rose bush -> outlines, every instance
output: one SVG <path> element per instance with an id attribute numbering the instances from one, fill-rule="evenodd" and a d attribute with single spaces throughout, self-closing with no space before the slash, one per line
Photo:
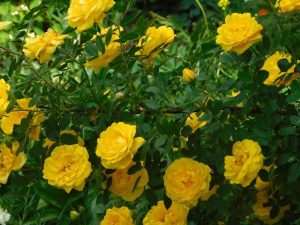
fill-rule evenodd
<path id="1" fill-rule="evenodd" d="M 215 0 L 211 1 L 189 0 L 116 1 L 110 0 L 26 0 L 11 1 L 0 1 L 0 224 L 49 225 L 97 225 L 101 224 L 150 225 L 221 225 L 300 224 L 300 112 L 300 88 L 299 79 L 300 67 L 299 36 L 300 9 L 298 0 Z"/>

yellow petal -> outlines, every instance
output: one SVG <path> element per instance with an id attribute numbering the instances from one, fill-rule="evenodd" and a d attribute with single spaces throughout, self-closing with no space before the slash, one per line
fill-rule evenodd
<path id="1" fill-rule="evenodd" d="M 137 151 L 145 142 L 144 138 L 140 137 L 135 137 L 137 138 L 134 138 L 132 146 L 132 151 L 131 151 L 134 155 Z"/>
<path id="2" fill-rule="evenodd" d="M 11 174 L 9 173 L 4 174 L 6 175 L 0 176 L 0 184 L 6 184 L 9 176 Z"/>
<path id="3" fill-rule="evenodd" d="M 27 158 L 26 157 L 25 153 L 24 152 L 20 152 L 22 153 L 19 153 L 17 157 L 16 156 L 13 166 L 12 170 L 13 169 L 15 171 L 20 170 L 23 166 L 25 163 Z"/>

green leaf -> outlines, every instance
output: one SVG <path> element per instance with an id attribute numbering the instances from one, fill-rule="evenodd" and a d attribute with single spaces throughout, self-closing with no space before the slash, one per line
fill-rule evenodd
<path id="1" fill-rule="evenodd" d="M 132 187 L 132 192 L 130 193 L 133 193 L 137 186 L 141 178 L 141 176 L 139 176 L 135 182 L 133 188 Z"/>
<path id="2" fill-rule="evenodd" d="M 269 181 L 269 174 L 267 170 L 263 169 L 262 168 L 259 172 L 258 176 L 259 176 L 261 180 L 265 182 Z"/>
<path id="3" fill-rule="evenodd" d="M 100 35 L 97 35 L 96 39 L 95 40 L 96 45 L 98 52 L 101 52 L 102 54 L 105 53 L 105 44 L 104 44 Z"/>
<path id="4" fill-rule="evenodd" d="M 66 134 L 62 134 L 60 137 L 60 140 L 62 144 L 70 145 L 75 144 L 79 143 L 78 142 L 78 141 L 77 137 L 71 134 L 65 133 Z"/>
<path id="5" fill-rule="evenodd" d="M 296 127 L 292 126 L 287 127 L 281 128 L 278 130 L 278 134 L 282 136 L 288 136 L 295 133 L 296 131 Z"/>
<path id="6" fill-rule="evenodd" d="M 150 109 L 154 109 L 155 110 L 160 108 L 160 104 L 157 104 L 159 103 L 153 100 L 145 100 L 144 103 L 146 107 Z"/>
<path id="7" fill-rule="evenodd" d="M 88 58 L 94 58 L 98 56 L 98 52 L 97 48 L 92 41 L 89 41 L 85 43 L 85 50 Z"/>
<path id="8" fill-rule="evenodd" d="M 112 28 L 109 28 L 105 36 L 105 43 L 107 46 L 110 42 L 113 34 L 113 32 Z M 116 29 L 118 29 L 117 27 Z"/>
<path id="9" fill-rule="evenodd" d="M 141 14 L 139 10 L 136 11 L 132 13 L 134 14 L 129 15 L 121 21 L 121 26 L 125 27 L 132 23 L 133 22 L 135 22 L 140 15 Z"/>
<path id="10" fill-rule="evenodd" d="M 123 43 L 128 41 L 135 40 L 139 38 L 139 35 L 137 33 L 133 32 L 128 33 L 124 32 L 123 31 L 120 35 L 120 40 L 119 38 L 118 42 Z"/>
<path id="11" fill-rule="evenodd" d="M 277 63 L 278 66 L 282 72 L 286 72 L 290 69 L 292 65 L 288 60 L 284 58 L 285 59 L 280 59 Z"/>
<path id="12" fill-rule="evenodd" d="M 67 195 L 64 191 L 56 189 L 56 188 L 50 186 L 44 182 L 40 182 L 33 185 L 33 187 L 36 193 L 40 198 L 58 208 L 62 208 L 67 200 L 68 196 Z M 59 215 L 58 213 L 57 217 Z"/>
<path id="13" fill-rule="evenodd" d="M 286 101 L 288 103 L 292 103 L 298 101 L 300 98 L 300 91 L 298 90 L 296 91 L 292 91 L 292 92 L 291 94 L 287 96 Z"/>
<path id="14" fill-rule="evenodd" d="M 280 211 L 280 206 L 279 208 L 278 204 L 274 204 L 270 212 L 270 218 L 272 219 L 276 218 Z"/>
<path id="15" fill-rule="evenodd" d="M 189 136 L 192 132 L 192 128 L 189 126 L 184 126 L 181 132 L 181 134 L 185 137 Z"/>
<path id="16" fill-rule="evenodd" d="M 296 126 L 300 126 L 300 117 L 299 116 L 291 115 L 289 118 L 290 122 L 294 125 Z"/>
<path id="17" fill-rule="evenodd" d="M 132 175 L 141 170 L 142 168 L 141 164 L 139 162 L 137 163 L 129 169 L 127 173 L 128 175 Z"/>
<path id="18" fill-rule="evenodd" d="M 40 96 L 34 96 L 29 103 L 29 107 L 32 107 L 38 105 L 38 104 L 40 100 Z"/>
<path id="19" fill-rule="evenodd" d="M 167 141 L 166 137 L 161 135 L 161 136 L 158 137 L 155 142 L 154 147 L 157 148 L 163 146 L 166 142 Z"/>
<path id="20" fill-rule="evenodd" d="M 6 113 L 12 112 L 11 111 L 14 109 L 16 102 L 15 98 L 14 100 L 10 101 L 10 102 L 6 109 Z"/>
<path id="21" fill-rule="evenodd" d="M 170 209 L 169 208 L 172 204 L 172 203 L 171 199 L 166 196 L 168 195 L 165 195 L 164 198 L 164 204 L 166 208 L 166 209 Z"/>
<path id="22" fill-rule="evenodd" d="M 288 174 L 288 183 L 292 183 L 296 181 L 297 181 L 300 176 L 300 163 L 298 162 L 296 163 L 294 163 L 290 168 Z"/>

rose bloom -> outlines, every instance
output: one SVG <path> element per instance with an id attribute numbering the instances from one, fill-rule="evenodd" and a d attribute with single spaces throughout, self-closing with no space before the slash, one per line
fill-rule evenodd
<path id="1" fill-rule="evenodd" d="M 211 179 L 211 174 L 210 176 L 211 169 L 206 165 L 189 158 L 180 158 L 171 163 L 167 169 L 163 178 L 167 196 L 172 200 L 183 204 L 189 207 L 197 206 L 198 199 L 205 195 L 209 192 L 209 187 Z"/>
<path id="2" fill-rule="evenodd" d="M 78 142 L 77 142 L 80 146 L 84 146 L 84 141 L 79 135 L 78 137 L 76 131 L 72 130 L 64 130 L 60 132 L 60 136 L 62 136 L 64 134 L 70 134 L 76 137 Z M 43 146 L 45 148 L 48 150 L 57 142 L 51 140 L 47 138 L 45 138 Z"/>
<path id="3" fill-rule="evenodd" d="M 121 54 L 121 43 L 115 41 L 120 39 L 120 31 L 123 31 L 123 28 L 121 27 L 112 26 L 111 29 L 112 29 L 113 33 L 110 41 L 108 45 L 105 45 L 105 52 L 102 54 L 101 52 L 97 53 L 100 55 L 97 58 L 87 62 L 85 64 L 86 67 L 91 68 L 96 72 L 98 72 L 101 67 L 108 67 L 111 62 Z M 102 38 L 103 43 L 105 43 L 105 36 L 109 30 L 110 28 L 104 28 L 106 29 L 101 29 L 101 33 L 97 33 L 97 34 L 93 36 L 92 40 L 95 40 L 98 35 Z"/>
<path id="4" fill-rule="evenodd" d="M 29 107 L 29 104 L 31 100 L 31 98 L 23 98 L 16 101 L 19 107 L 8 113 L 5 113 L 1 121 L 1 127 L 3 131 L 6 135 L 12 135 L 13 131 L 15 125 L 20 125 L 22 120 L 23 119 L 27 118 L 29 115 L 29 111 L 33 111 L 32 118 L 30 131 L 28 135 L 30 139 L 38 141 L 39 139 L 41 128 L 41 124 L 44 120 L 44 114 L 39 111 L 35 106 Z"/>
<path id="5" fill-rule="evenodd" d="M 277 0 L 276 5 L 277 9 L 278 7 L 279 9 L 282 13 L 285 13 L 293 11 L 299 11 L 300 9 L 300 1 L 298 0 Z"/>
<path id="6" fill-rule="evenodd" d="M 74 145 L 62 145 L 57 147 L 52 151 L 51 156 L 46 159 L 44 165 L 43 174 L 43 178 L 48 180 L 49 184 L 58 188 L 63 189 L 68 193 L 73 189 L 78 191 L 82 191 L 85 185 L 87 179 L 92 171 L 91 164 L 88 160 L 89 156 L 86 148 L 76 144 Z"/>
<path id="7" fill-rule="evenodd" d="M 25 163 L 26 161 L 26 156 L 23 151 L 17 154 L 17 151 L 19 147 L 19 143 L 17 142 L 13 142 L 11 148 L 7 147 L 5 144 L 1 144 L 0 147 L 0 184 L 6 184 L 9 176 L 12 171 L 16 171 L 21 169 Z"/>
<path id="8" fill-rule="evenodd" d="M 129 168 L 128 168 L 121 170 L 117 170 L 111 174 L 107 175 L 107 178 L 111 178 L 111 185 L 108 189 L 115 195 L 120 197 L 126 201 L 133 201 L 137 199 L 143 192 L 145 187 L 147 184 L 149 180 L 148 174 L 146 169 L 144 168 L 131 175 L 127 173 Z M 136 184 L 137 180 L 139 182 Z M 133 192 L 133 188 L 135 188 L 134 190 Z"/>
<path id="9" fill-rule="evenodd" d="M 172 204 L 170 208 L 166 209 L 163 201 L 159 201 L 156 205 L 151 208 L 146 215 L 143 220 L 143 225 L 187 225 L 187 218 L 189 210 L 187 207 L 181 204 L 176 202 L 172 202 Z"/>
<path id="10" fill-rule="evenodd" d="M 10 90 L 10 86 L 9 84 L 4 81 L 6 80 L 1 79 L 0 82 L 0 118 L 2 117 L 6 110 L 8 105 L 9 105 L 8 94 Z"/>
<path id="11" fill-rule="evenodd" d="M 107 209 L 104 218 L 100 223 L 100 225 L 134 225 L 132 217 L 131 212 L 127 207 L 123 206 L 124 207 L 118 208 L 114 207 L 110 209 Z"/>
<path id="12" fill-rule="evenodd" d="M 251 140 L 245 139 L 245 140 L 234 143 L 232 151 L 233 156 L 225 156 L 225 171 L 224 175 L 226 179 L 230 181 L 231 184 L 240 184 L 244 187 L 249 186 L 252 181 L 257 177 L 259 171 L 263 166 L 263 157 L 260 146 L 258 143 Z"/>
<path id="13" fill-rule="evenodd" d="M 264 82 L 265 85 L 274 85 L 278 87 L 282 85 L 290 85 L 292 81 L 298 77 L 299 73 L 295 73 L 292 75 L 287 79 L 286 79 L 288 75 L 285 74 L 287 73 L 289 74 L 294 72 L 296 65 L 294 65 L 286 72 L 281 72 L 280 68 L 278 66 L 278 61 L 282 59 L 287 59 L 289 63 L 290 61 L 291 63 L 292 56 L 289 54 L 287 54 L 276 51 L 273 55 L 269 56 L 265 61 L 263 67 L 260 69 L 266 71 L 269 73 L 268 77 Z"/>
<path id="14" fill-rule="evenodd" d="M 12 23 L 11 21 L 2 21 L 4 22 L 0 22 L 0 30 L 4 29 Z"/>
<path id="15" fill-rule="evenodd" d="M 184 81 L 189 82 L 190 82 L 196 78 L 196 74 L 191 70 L 187 68 L 183 69 L 183 77 Z"/>
<path id="16" fill-rule="evenodd" d="M 56 50 L 58 46 L 63 44 L 64 43 L 64 39 L 68 37 L 68 35 L 61 35 L 57 32 L 51 29 L 47 29 L 49 30 L 45 33 L 41 35 L 37 35 L 36 37 L 32 38 L 27 38 L 24 46 L 23 49 L 25 56 L 31 59 L 38 59 L 40 63 L 44 63 L 52 59 L 52 55 Z"/>
<path id="17" fill-rule="evenodd" d="M 101 158 L 101 162 L 104 167 L 108 169 L 126 169 L 132 162 L 134 156 L 137 151 L 146 141 L 141 137 L 134 137 L 136 133 L 136 126 L 123 123 L 122 121 L 118 123 L 114 123 L 104 131 L 100 135 L 100 136 L 97 140 L 97 144 L 96 155 Z"/>
<path id="18" fill-rule="evenodd" d="M 284 216 L 285 211 L 289 210 L 290 208 L 290 206 L 289 205 L 281 206 L 278 214 L 275 218 L 271 219 L 270 217 L 270 213 L 272 208 L 272 206 L 264 207 L 264 204 L 269 202 L 269 198 L 268 191 L 260 191 L 256 194 L 257 200 L 257 201 L 253 206 L 252 208 L 257 218 L 265 223 L 270 225 L 278 223 Z"/>
<path id="19" fill-rule="evenodd" d="M 114 5 L 116 3 L 112 0 L 71 0 L 70 6 L 68 10 L 68 23 L 70 27 L 77 28 L 78 33 L 88 29 L 92 27 L 94 23 L 102 23 L 103 20 L 105 16 L 105 13 L 111 9 Z"/>
<path id="20" fill-rule="evenodd" d="M 194 112 L 190 114 L 185 123 L 186 126 L 190 126 L 192 129 L 192 133 L 193 133 L 197 132 L 195 131 L 202 127 L 206 125 L 207 123 L 207 121 L 199 121 L 198 119 L 204 116 L 206 114 L 202 113 L 201 112 L 200 116 L 196 116 L 198 115 Z"/>
<path id="21" fill-rule="evenodd" d="M 235 52 L 238 54 L 242 54 L 254 44 L 262 39 L 261 30 L 262 32 L 263 28 L 260 24 L 259 25 L 253 16 L 252 18 L 250 13 L 245 13 L 241 14 L 237 13 L 233 13 L 233 14 L 226 16 L 224 24 L 220 26 L 217 30 L 218 34 L 216 39 L 216 43 L 220 45 L 226 52 Z"/>
<path id="22" fill-rule="evenodd" d="M 137 46 L 138 47 L 142 48 L 135 53 L 135 54 L 147 57 L 147 59 L 145 62 L 149 64 L 162 50 L 164 46 L 174 41 L 175 36 L 173 29 L 170 27 L 165 26 L 161 26 L 157 28 L 155 27 L 149 27 L 146 32 L 146 35 L 140 38 L 140 39 Z"/>

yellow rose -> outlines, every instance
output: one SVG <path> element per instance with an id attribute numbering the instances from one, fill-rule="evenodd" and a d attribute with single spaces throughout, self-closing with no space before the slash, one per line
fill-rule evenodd
<path id="1" fill-rule="evenodd" d="M 39 111 L 35 106 L 29 108 L 29 104 L 31 100 L 31 98 L 24 98 L 22 99 L 17 100 L 17 104 L 19 105 L 19 109 L 16 109 L 8 113 L 4 114 L 1 121 L 1 127 L 3 131 L 6 135 L 10 135 L 14 132 L 13 131 L 15 125 L 20 125 L 22 120 L 23 119 L 27 118 L 29 115 L 29 111 L 33 111 L 33 112 L 30 131 L 28 135 L 30 139 L 35 140 L 39 140 L 39 137 L 41 128 L 41 124 L 44 120 L 44 114 L 40 112 Z"/>
<path id="2" fill-rule="evenodd" d="M 40 63 L 43 63 L 48 61 L 52 59 L 52 55 L 56 50 L 58 46 L 63 44 L 64 43 L 64 39 L 68 37 L 68 35 L 61 35 L 57 32 L 51 29 L 48 29 L 48 31 L 42 35 L 38 35 L 34 38 L 27 38 L 24 46 L 23 49 L 25 56 L 31 59 L 38 59 Z"/>
<path id="3" fill-rule="evenodd" d="M 279 222 L 284 216 L 285 211 L 286 211 L 291 207 L 288 205 L 280 207 L 280 210 L 278 214 L 275 218 L 271 219 L 270 216 L 270 212 L 272 208 L 272 206 L 264 207 L 264 204 L 269 202 L 269 198 L 268 191 L 261 191 L 256 194 L 257 199 L 257 202 L 253 205 L 253 209 L 255 214 L 257 218 L 267 224 L 271 225 Z"/>
<path id="4" fill-rule="evenodd" d="M 80 146 L 84 146 L 84 141 L 79 135 L 78 137 L 76 131 L 72 130 L 64 130 L 60 132 L 60 136 L 62 136 L 64 134 L 70 134 L 76 137 L 77 135 L 77 141 L 79 142 L 77 142 Z M 44 141 L 43 147 L 47 149 L 48 151 L 52 146 L 52 145 L 56 143 L 56 142 L 51 140 L 47 138 Z"/>
<path id="5" fill-rule="evenodd" d="M 259 171 L 263 166 L 263 156 L 261 152 L 261 148 L 258 143 L 251 140 L 245 139 L 245 140 L 234 143 L 232 152 L 234 156 L 225 156 L 225 171 L 224 175 L 226 179 L 230 181 L 231 184 L 240 184 L 244 187 L 249 186 L 252 181 L 257 177 Z"/>
<path id="6" fill-rule="evenodd" d="M 44 165 L 43 174 L 43 178 L 48 180 L 49 184 L 58 188 L 63 189 L 68 193 L 73 189 L 78 191 L 82 191 L 85 185 L 87 179 L 92 171 L 91 164 L 88 160 L 89 156 L 86 148 L 76 144 L 74 145 L 62 145 L 55 148 L 52 152 L 50 157 L 46 158 Z"/>
<path id="7" fill-rule="evenodd" d="M 266 71 L 269 73 L 268 77 L 264 82 L 265 85 L 273 85 L 277 86 L 284 85 L 290 85 L 291 82 L 298 77 L 299 73 L 295 73 L 286 80 L 287 75 L 284 74 L 289 73 L 293 73 L 295 69 L 296 65 L 294 65 L 286 72 L 281 72 L 280 68 L 278 66 L 278 61 L 282 59 L 287 59 L 290 63 L 292 58 L 290 54 L 287 54 L 276 51 L 273 55 L 269 56 L 265 61 L 263 67 L 260 69 Z"/>
<path id="8" fill-rule="evenodd" d="M 77 28 L 78 33 L 88 29 L 92 27 L 94 23 L 102 23 L 103 20 L 105 16 L 106 11 L 107 12 L 114 6 L 115 2 L 112 0 L 71 0 L 70 6 L 68 10 L 68 23 L 70 27 Z"/>
<path id="9" fill-rule="evenodd" d="M 108 169 L 126 169 L 132 162 L 134 156 L 137 151 L 145 142 L 145 141 L 142 137 L 138 137 L 134 138 L 136 131 L 136 126 L 123 123 L 122 121 L 118 123 L 114 123 L 104 131 L 100 135 L 100 136 L 97 140 L 97 144 L 96 155 L 101 158 L 101 162 L 104 167 Z"/>
<path id="10" fill-rule="evenodd" d="M 1 79 L 0 82 L 0 118 L 2 117 L 6 110 L 8 105 L 9 105 L 8 94 L 8 93 L 10 90 L 10 86 L 9 84 L 4 81 L 6 80 Z"/>
<path id="11" fill-rule="evenodd" d="M 174 161 L 167 169 L 163 178 L 167 196 L 172 200 L 183 204 L 189 207 L 196 206 L 199 199 L 200 198 L 205 195 L 209 192 L 209 187 L 211 179 L 211 174 L 210 176 L 211 169 L 206 165 L 189 158 L 181 158 Z"/>
<path id="12" fill-rule="evenodd" d="M 202 113 L 201 113 L 199 117 L 197 115 L 194 111 L 193 113 L 191 113 L 187 119 L 185 124 L 186 126 L 190 126 L 192 129 L 192 133 L 195 133 L 197 129 L 198 129 L 206 125 L 207 123 L 207 121 L 199 121 L 198 119 L 204 116 L 206 114 Z"/>
<path id="13" fill-rule="evenodd" d="M 86 67 L 91 68 L 96 72 L 98 72 L 101 67 L 108 67 L 111 62 L 121 54 L 121 43 L 120 43 L 115 40 L 119 40 L 120 36 L 120 31 L 123 31 L 123 28 L 121 27 L 112 26 L 111 28 L 113 32 L 111 39 L 108 45 L 105 45 L 105 52 L 102 54 L 101 52 L 97 53 L 100 55 L 97 58 L 90 61 L 87 61 L 85 64 Z M 103 43 L 105 43 L 105 36 L 110 28 L 104 28 L 106 29 L 101 29 L 101 33 L 97 33 L 97 34 L 93 36 L 92 40 L 96 39 L 97 35 L 98 36 L 102 37 Z"/>
<path id="14" fill-rule="evenodd" d="M 118 208 L 114 207 L 110 209 L 107 209 L 106 212 L 104 219 L 100 222 L 100 225 L 113 225 L 111 224 L 118 225 L 134 225 L 132 217 L 131 212 L 127 207 L 123 206 L 124 207 Z"/>
<path id="15" fill-rule="evenodd" d="M 238 96 L 240 93 L 240 91 L 234 91 L 234 89 L 231 93 L 231 96 L 234 97 Z M 244 107 L 244 104 L 245 103 L 241 102 L 235 105 L 237 106 L 235 107 L 242 108 Z"/>
<path id="16" fill-rule="evenodd" d="M 0 22 L 0 30 L 4 29 L 12 23 L 11 21 L 2 21 L 4 22 Z"/>
<path id="17" fill-rule="evenodd" d="M 272 187 L 272 182 L 268 181 L 266 181 L 260 180 L 262 179 L 258 176 L 256 179 L 256 181 L 255 186 L 256 190 L 260 191 L 265 190 L 271 187 Z M 272 167 L 272 164 L 271 166 L 264 167 L 262 168 L 269 172 Z"/>
<path id="18" fill-rule="evenodd" d="M 300 9 L 300 1 L 298 0 L 277 0 L 276 5 L 282 13 L 286 13 L 292 11 L 299 11 Z"/>
<path id="19" fill-rule="evenodd" d="M 184 81 L 189 82 L 190 82 L 196 78 L 196 74 L 191 70 L 187 68 L 183 69 L 183 77 Z"/>
<path id="20" fill-rule="evenodd" d="M 189 210 L 187 207 L 181 204 L 176 202 L 172 202 L 172 204 L 170 208 L 166 209 L 163 201 L 159 201 L 156 205 L 151 208 L 146 215 L 143 220 L 143 225 L 187 225 L 187 218 Z"/>
<path id="21" fill-rule="evenodd" d="M 173 29 L 170 27 L 165 26 L 161 26 L 157 28 L 155 27 L 149 27 L 146 32 L 146 35 L 140 38 L 137 47 L 142 48 L 135 53 L 137 55 L 146 56 L 147 58 L 146 63 L 151 63 L 151 62 L 162 50 L 164 46 L 174 41 L 175 36 Z"/>
<path id="22" fill-rule="evenodd" d="M 220 26 L 217 30 L 218 34 L 216 39 L 216 43 L 220 45 L 224 51 L 229 52 L 235 52 L 238 54 L 242 54 L 255 43 L 261 40 L 263 38 L 260 32 L 264 29 L 260 24 L 259 25 L 253 16 L 252 18 L 250 13 L 245 13 L 241 14 L 237 13 L 233 13 L 233 14 L 226 16 L 224 24 Z"/>
<path id="23" fill-rule="evenodd" d="M 0 184 L 6 184 L 9 176 L 12 171 L 16 171 L 21 169 L 22 168 L 26 161 L 26 155 L 22 152 L 21 152 L 16 155 L 16 153 L 19 147 L 19 143 L 15 141 L 12 145 L 11 149 L 4 144 L 0 144 Z"/>
<path id="24" fill-rule="evenodd" d="M 128 168 L 121 170 L 117 170 L 111 174 L 107 175 L 107 178 L 111 178 L 111 185 L 109 189 L 113 194 L 122 198 L 126 201 L 133 201 L 137 199 L 143 192 L 145 187 L 147 184 L 149 180 L 147 170 L 144 168 L 131 175 L 127 173 L 129 168 Z M 138 179 L 138 183 L 136 185 L 136 183 Z M 134 191 L 133 192 L 134 185 L 135 187 Z"/>

